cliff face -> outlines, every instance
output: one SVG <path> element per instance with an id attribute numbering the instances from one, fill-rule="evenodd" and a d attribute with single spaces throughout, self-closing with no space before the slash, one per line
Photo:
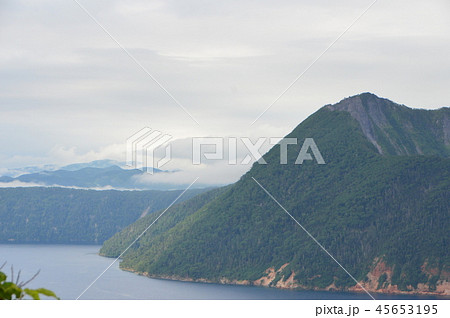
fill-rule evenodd
<path id="1" fill-rule="evenodd" d="M 411 109 L 403 105 L 397 104 L 387 99 L 380 98 L 370 93 L 364 93 L 359 95 L 347 98 L 336 104 L 324 106 L 333 111 L 341 111 L 348 112 L 360 125 L 362 131 L 366 137 L 376 148 L 379 153 L 389 155 L 439 155 L 450 156 L 450 108 L 444 108 L 434 111 L 419 109 Z"/>
<path id="2" fill-rule="evenodd" d="M 424 294 L 444 296 L 450 296 L 450 272 L 433 267 L 431 267 L 425 262 L 422 267 L 422 273 L 427 279 L 428 283 L 419 283 L 415 286 L 409 285 L 401 287 L 395 283 L 395 272 L 393 267 L 386 264 L 383 259 L 375 258 L 373 267 L 363 280 L 359 282 L 360 285 L 356 284 L 348 288 L 337 287 L 334 282 L 326 287 L 320 288 L 315 288 L 316 290 L 339 291 L 365 292 L 361 287 L 362 285 L 368 292 L 391 294 Z M 247 285 L 251 285 L 269 287 L 274 287 L 284 289 L 307 289 L 307 287 L 299 283 L 295 278 L 295 272 L 291 271 L 283 271 L 290 263 L 286 263 L 277 270 L 273 267 L 268 268 L 263 276 L 254 281 L 246 282 Z M 317 277 L 310 277 L 313 279 Z"/>
<path id="3" fill-rule="evenodd" d="M 363 287 L 370 291 L 383 293 L 404 294 L 429 294 L 445 296 L 450 296 L 450 282 L 449 284 L 450 273 L 443 269 L 431 266 L 425 262 L 421 267 L 420 274 L 424 276 L 426 280 L 426 282 L 413 285 L 400 286 L 396 282 L 396 272 L 395 265 L 393 266 L 388 265 L 382 258 L 375 258 L 372 270 L 366 275 L 366 279 L 360 282 Z M 363 291 L 359 285 L 356 285 L 348 290 L 354 291 Z"/>

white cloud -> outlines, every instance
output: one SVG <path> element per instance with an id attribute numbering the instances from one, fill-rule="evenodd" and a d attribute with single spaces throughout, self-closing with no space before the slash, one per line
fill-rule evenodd
<path id="1" fill-rule="evenodd" d="M 15 180 L 11 182 L 0 182 L 0 188 L 19 188 L 26 187 L 24 188 L 35 187 L 41 187 L 50 188 L 54 187 L 63 188 L 73 189 L 88 190 L 95 190 L 99 191 L 112 190 L 120 190 L 124 191 L 133 190 L 137 190 L 135 189 L 120 189 L 114 188 L 110 186 L 98 187 L 92 187 L 88 188 L 71 186 L 51 185 L 37 183 L 29 182 L 23 182 L 16 180 Z"/>
<path id="2" fill-rule="evenodd" d="M 24 187 L 43 187 L 44 185 L 36 183 L 31 183 L 23 182 L 16 180 L 15 181 L 9 182 L 0 182 L 0 188 L 7 188 Z"/>

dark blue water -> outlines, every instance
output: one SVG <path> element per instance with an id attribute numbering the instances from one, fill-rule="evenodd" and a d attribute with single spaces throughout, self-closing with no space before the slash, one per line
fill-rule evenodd
<path id="1" fill-rule="evenodd" d="M 197 283 L 152 279 L 120 270 L 117 261 L 80 299 L 249 299 L 370 299 L 366 294 L 304 291 L 288 291 L 269 288 Z M 52 290 L 62 299 L 76 299 L 91 282 L 110 265 L 113 259 L 104 258 L 97 255 L 100 246 L 67 245 L 30 245 L 0 244 L 0 267 L 5 260 L 9 263 L 1 270 L 10 276 L 10 264 L 14 265 L 15 274 L 21 268 L 23 278 L 30 278 L 37 270 L 41 270 L 40 275 L 27 287 L 32 288 L 44 287 Z M 395 296 L 387 295 L 373 295 L 378 299 L 437 299 L 432 297 Z"/>

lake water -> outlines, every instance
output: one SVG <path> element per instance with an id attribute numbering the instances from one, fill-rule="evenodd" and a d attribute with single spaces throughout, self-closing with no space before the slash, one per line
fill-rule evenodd
<path id="1" fill-rule="evenodd" d="M 291 291 L 268 288 L 170 281 L 166 280 L 152 279 L 120 270 L 117 261 L 80 299 L 249 299 L 370 299 L 366 294 L 304 291 Z M 37 278 L 29 284 L 29 288 L 44 287 L 54 291 L 61 299 L 76 299 L 89 284 L 112 263 L 113 259 L 97 256 L 100 246 L 72 245 L 30 245 L 0 244 L 0 267 L 5 260 L 9 263 L 1 270 L 10 276 L 10 264 L 14 265 L 15 274 L 21 268 L 23 280 L 30 278 L 38 269 L 42 270 Z M 437 299 L 434 297 L 427 297 L 375 295 L 376 299 Z"/>

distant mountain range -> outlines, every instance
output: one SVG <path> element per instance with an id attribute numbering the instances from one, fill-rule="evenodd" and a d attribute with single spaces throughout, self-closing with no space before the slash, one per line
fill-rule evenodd
<path id="1" fill-rule="evenodd" d="M 9 176 L 7 172 L 0 176 L 0 183 L 11 183 L 14 181 L 19 181 L 23 183 L 28 183 L 31 185 L 73 187 L 79 188 L 94 189 L 108 188 L 119 189 L 156 190 L 161 190 L 182 189 L 186 187 L 184 184 L 178 185 L 159 183 L 154 183 L 150 184 L 141 182 L 138 176 L 143 176 L 146 172 L 139 169 L 127 169 L 121 168 L 125 165 L 113 160 L 98 160 L 87 163 L 80 163 L 64 166 L 60 168 L 55 168 L 55 166 L 29 167 L 18 169 L 12 169 L 9 174 L 16 174 L 16 177 Z M 153 173 L 172 173 L 154 168 Z"/>
<path id="2" fill-rule="evenodd" d="M 15 178 L 21 175 L 34 173 L 45 172 L 49 172 L 59 170 L 75 171 L 84 168 L 107 168 L 113 166 L 125 167 L 125 164 L 114 160 L 106 159 L 101 160 L 97 160 L 89 162 L 83 163 L 79 163 L 71 164 L 63 166 L 59 166 L 54 164 L 49 164 L 37 166 L 30 166 L 8 169 L 3 169 L 0 176 L 7 177 Z"/>
<path id="3" fill-rule="evenodd" d="M 235 184 L 202 194 L 171 208 L 123 257 L 121 268 L 149 276 L 172 279 L 288 288 L 362 291 L 361 287 L 326 254 L 321 248 L 273 199 L 274 198 L 332 255 L 369 291 L 392 293 L 431 293 L 450 296 L 450 108 L 431 110 L 412 109 L 368 93 L 364 93 L 321 108 L 295 128 L 286 138 L 297 138 L 299 145 L 289 145 L 287 164 L 280 164 L 280 145 L 276 145 L 263 157 L 267 165 L 256 164 Z M 106 241 L 100 252 L 105 256 L 116 257 L 155 219 L 157 213 L 140 219 Z M 294 164 L 302 143 L 307 138 L 313 138 L 326 162 L 318 165 L 314 160 L 306 160 L 302 165 Z M 260 186 L 269 192 L 270 196 Z"/>
<path id="4" fill-rule="evenodd" d="M 120 162 L 113 160 L 108 159 L 104 159 L 102 160 L 97 160 L 85 163 L 77 163 L 64 166 L 59 169 L 61 170 L 74 171 L 79 170 L 85 168 L 107 168 L 115 166 L 124 167 L 125 163 Z"/>
<path id="5" fill-rule="evenodd" d="M 0 170 L 0 176 L 5 177 L 9 177 L 14 178 L 21 175 L 30 173 L 34 173 L 44 171 L 53 171 L 58 169 L 58 166 L 49 164 L 48 165 L 36 166 L 30 166 L 15 168 L 9 168 L 11 169 L 4 168 Z"/>

